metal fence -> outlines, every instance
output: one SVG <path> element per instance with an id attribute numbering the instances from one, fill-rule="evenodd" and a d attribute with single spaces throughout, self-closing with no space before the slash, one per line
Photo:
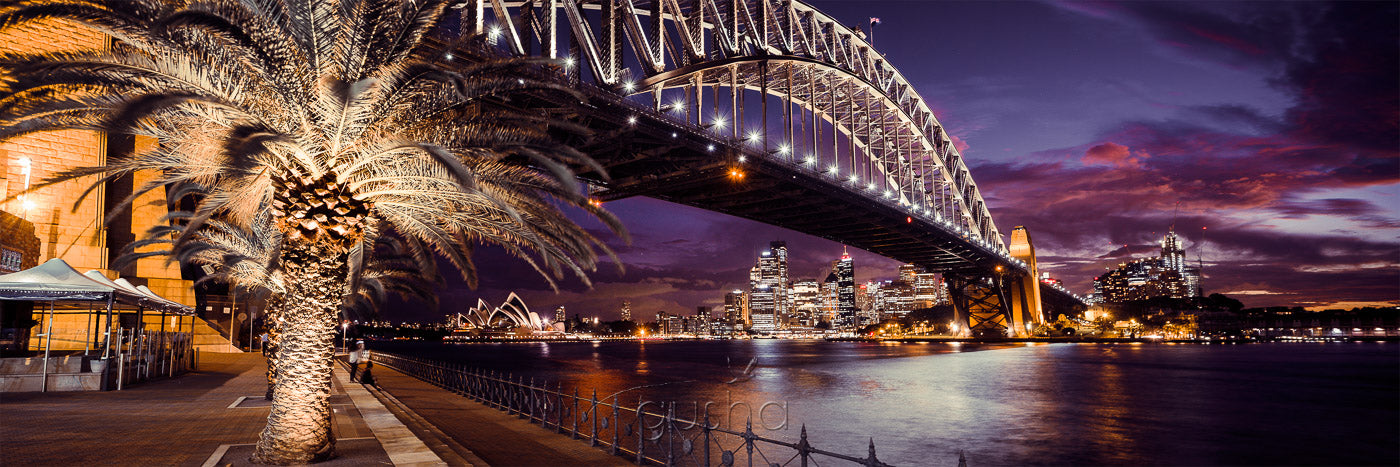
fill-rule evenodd
<path id="1" fill-rule="evenodd" d="M 873 439 L 865 458 L 816 449 L 809 442 L 804 424 L 797 441 L 791 442 L 760 436 L 754 432 L 751 419 L 746 419 L 743 431 L 724 428 L 711 420 L 707 411 L 699 421 L 676 417 L 676 404 L 638 400 L 636 406 L 623 406 L 616 395 L 600 400 L 595 389 L 583 396 L 577 387 L 570 392 L 557 383 L 553 385 L 497 372 L 476 370 L 463 365 L 375 352 L 372 361 L 535 423 L 546 429 L 585 441 L 614 455 L 624 456 L 638 465 L 732 466 L 737 464 L 751 466 L 821 465 L 824 461 L 833 459 L 868 466 L 889 466 L 877 459 Z"/>
<path id="2" fill-rule="evenodd" d="M 115 379 L 116 390 L 122 390 L 125 385 L 162 377 L 170 377 L 190 371 L 195 363 L 192 333 L 119 328 L 115 337 L 115 369 L 110 366 L 106 369 Z"/>

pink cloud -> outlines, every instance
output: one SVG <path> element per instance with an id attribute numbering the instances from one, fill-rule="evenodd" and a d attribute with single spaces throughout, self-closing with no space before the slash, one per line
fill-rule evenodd
<path id="1" fill-rule="evenodd" d="M 1120 168 L 1140 168 L 1142 160 L 1146 158 L 1146 153 L 1141 151 L 1135 152 L 1131 151 L 1129 147 L 1111 142 L 1094 145 L 1086 151 L 1081 161 L 1089 165 L 1108 165 Z"/>

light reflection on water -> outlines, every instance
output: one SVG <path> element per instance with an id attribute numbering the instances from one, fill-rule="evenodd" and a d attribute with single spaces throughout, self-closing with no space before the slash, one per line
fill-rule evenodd
<path id="1" fill-rule="evenodd" d="M 881 344 L 819 341 L 755 340 L 751 341 L 711 341 L 445 345 L 377 342 L 376 348 L 460 362 L 578 388 L 587 397 L 595 387 L 600 397 L 619 392 L 619 402 L 635 405 L 639 400 L 677 401 L 682 417 L 696 411 L 689 403 L 715 402 L 711 416 L 732 412 L 731 426 L 742 426 L 745 412 L 755 414 L 765 401 L 787 401 L 789 427 L 773 436 L 793 440 L 804 423 L 816 447 L 862 456 L 873 436 L 881 460 L 902 465 L 956 465 L 958 451 L 965 451 L 971 465 L 1084 464 L 1400 464 L 1400 344 L 1117 345 L 1083 344 L 995 345 L 969 344 Z M 781 412 L 770 408 L 765 417 L 773 427 Z"/>

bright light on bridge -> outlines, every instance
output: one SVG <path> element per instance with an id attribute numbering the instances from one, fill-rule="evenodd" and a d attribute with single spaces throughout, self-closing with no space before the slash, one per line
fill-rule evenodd
<path id="1" fill-rule="evenodd" d="M 708 144 L 707 147 L 707 152 L 713 152 L 715 149 L 715 145 L 713 144 Z"/>
<path id="2" fill-rule="evenodd" d="M 492 40 L 499 38 L 503 34 L 503 30 L 498 26 L 492 26 L 489 30 L 489 36 Z"/>
<path id="3" fill-rule="evenodd" d="M 717 128 L 721 128 L 721 129 L 725 128 L 727 124 L 727 120 L 720 116 L 716 116 L 713 120 L 713 125 Z"/>
<path id="4" fill-rule="evenodd" d="M 565 59 L 565 64 L 566 68 L 571 68 L 575 66 L 576 62 L 575 58 L 571 56 Z"/>
<path id="5" fill-rule="evenodd" d="M 785 144 L 781 144 L 779 147 L 779 152 L 783 154 L 787 154 L 791 151 L 789 145 Z"/>
<path id="6" fill-rule="evenodd" d="M 815 162 L 815 158 L 814 157 L 809 155 L 804 159 L 804 163 L 805 163 L 809 165 L 813 164 Z"/>
<path id="7" fill-rule="evenodd" d="M 630 125 L 636 125 L 638 120 L 636 116 L 629 116 L 626 122 Z"/>
<path id="8" fill-rule="evenodd" d="M 631 92 L 635 90 L 636 86 L 634 82 L 630 81 L 626 81 L 623 85 L 625 91 Z"/>
<path id="9" fill-rule="evenodd" d="M 753 141 L 758 140 L 759 136 L 758 132 L 754 131 L 755 132 L 750 132 L 747 134 L 746 141 Z"/>

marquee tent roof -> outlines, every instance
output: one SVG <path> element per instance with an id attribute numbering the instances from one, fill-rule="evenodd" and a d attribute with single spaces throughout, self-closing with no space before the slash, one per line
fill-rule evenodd
<path id="1" fill-rule="evenodd" d="M 96 282 L 78 272 L 60 258 L 54 258 L 36 267 L 13 273 L 0 276 L 0 299 L 45 301 L 62 300 L 105 300 L 116 292 L 114 287 Z"/>
<path id="2" fill-rule="evenodd" d="M 123 278 L 112 282 L 95 270 L 85 274 L 80 273 L 60 258 L 54 258 L 36 267 L 0 276 L 0 300 L 58 301 L 63 300 L 104 301 L 110 298 L 120 303 L 150 307 L 157 310 L 180 314 L 191 314 L 193 309 L 165 299 L 151 292 L 143 286 L 135 287 Z"/>

